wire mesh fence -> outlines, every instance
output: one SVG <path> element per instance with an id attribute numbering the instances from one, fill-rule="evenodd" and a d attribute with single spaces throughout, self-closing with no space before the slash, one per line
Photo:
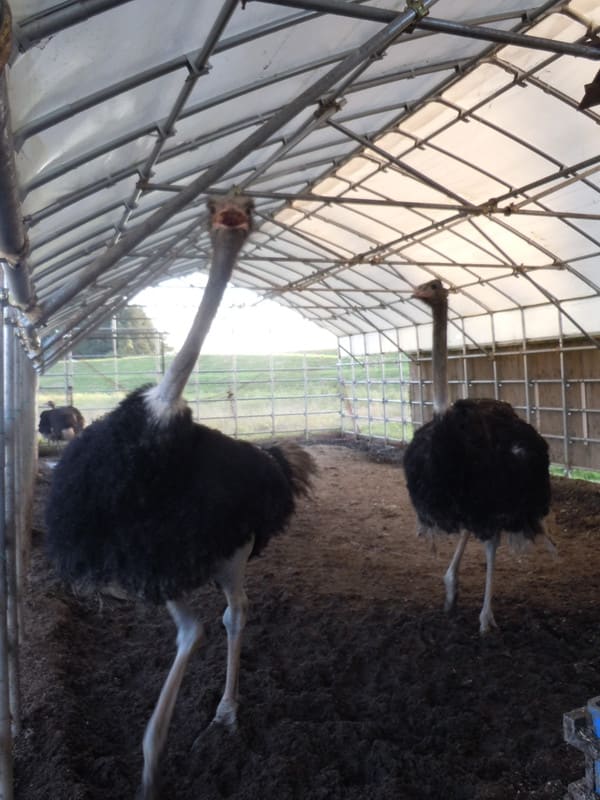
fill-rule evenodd
<path id="1" fill-rule="evenodd" d="M 185 396 L 196 420 L 236 437 L 261 438 L 284 436 L 308 437 L 340 431 L 340 404 L 341 400 L 337 355 L 334 351 L 272 355 L 202 355 L 186 386 Z M 79 408 L 88 423 L 108 412 L 132 389 L 147 383 L 155 383 L 173 358 L 158 347 L 155 356 L 128 356 L 116 355 L 100 358 L 69 358 L 63 363 L 57 364 L 41 377 L 38 399 L 40 413 L 48 402 L 74 404 Z"/>

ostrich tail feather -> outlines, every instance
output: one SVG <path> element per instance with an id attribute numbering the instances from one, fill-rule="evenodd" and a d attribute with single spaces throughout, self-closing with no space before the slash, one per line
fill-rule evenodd
<path id="1" fill-rule="evenodd" d="M 269 452 L 280 464 L 286 473 L 295 496 L 306 496 L 312 490 L 312 478 L 317 474 L 318 470 L 315 460 L 308 452 L 293 441 L 285 441 L 268 448 Z"/>

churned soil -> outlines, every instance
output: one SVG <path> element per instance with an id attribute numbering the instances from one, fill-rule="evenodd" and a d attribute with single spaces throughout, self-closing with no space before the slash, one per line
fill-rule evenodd
<path id="1" fill-rule="evenodd" d="M 494 611 L 500 629 L 481 638 L 477 628 L 485 575 L 484 548 L 476 541 L 469 542 L 462 569 L 459 609 L 451 618 L 443 612 L 443 577 L 454 543 L 441 538 L 434 553 L 430 542 L 416 537 L 414 515 L 406 491 L 400 450 L 322 443 L 309 446 L 320 467 L 313 497 L 302 501 L 291 526 L 248 566 L 247 588 L 251 606 L 241 660 L 239 726 L 235 734 L 209 725 L 224 684 L 226 639 L 221 619 L 225 601 L 216 588 L 206 585 L 195 594 L 191 603 L 206 624 L 208 642 L 192 659 L 179 696 L 162 764 L 161 800 L 429 800 L 562 800 L 569 784 L 584 775 L 584 756 L 562 741 L 562 715 L 600 694 L 600 485 L 554 478 L 552 535 L 558 553 L 539 547 L 515 554 L 504 544 L 498 552 Z M 25 602 L 26 639 L 21 650 L 23 723 L 15 742 L 15 800 L 132 800 L 138 789 L 142 763 L 141 742 L 144 729 L 175 652 L 175 629 L 166 610 L 108 596 L 77 598 L 58 582 L 44 555 L 43 507 L 51 470 L 42 458 L 37 486 L 30 581 Z"/>

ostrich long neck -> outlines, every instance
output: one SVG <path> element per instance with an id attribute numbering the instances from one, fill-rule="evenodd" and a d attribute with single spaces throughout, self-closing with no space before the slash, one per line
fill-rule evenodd
<path id="1" fill-rule="evenodd" d="M 447 299 L 443 302 L 437 302 L 432 305 L 433 317 L 432 371 L 433 375 L 433 400 L 434 414 L 441 414 L 448 408 L 447 345 L 447 328 L 448 308 Z"/>
<path id="2" fill-rule="evenodd" d="M 202 346 L 221 301 L 229 279 L 232 273 L 236 258 L 247 234 L 239 229 L 229 229 L 223 228 L 217 230 L 214 237 L 214 246 L 212 263 L 207 284 L 199 307 L 190 330 L 182 347 L 168 368 L 162 380 L 156 388 L 157 399 L 171 408 L 176 407 L 181 399 L 185 386 L 197 360 Z"/>

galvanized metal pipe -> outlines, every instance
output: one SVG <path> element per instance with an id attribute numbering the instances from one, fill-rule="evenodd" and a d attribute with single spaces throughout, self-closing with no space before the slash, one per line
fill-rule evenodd
<path id="1" fill-rule="evenodd" d="M 5 71 L 3 68 L 0 72 L 0 262 L 3 263 L 10 293 L 14 302 L 24 309 L 34 306 L 34 295 L 27 269 L 25 258 L 28 246 L 21 210 L 18 182 L 15 165 L 10 113 Z"/>
<path id="2" fill-rule="evenodd" d="M 518 46 L 530 49 L 580 57 L 592 60 L 600 60 L 600 50 L 592 46 L 551 40 L 538 37 L 504 31 L 487 27 L 467 26 L 456 22 L 427 17 L 419 20 L 416 27 L 436 33 L 441 33 L 503 44 Z"/>
<path id="3" fill-rule="evenodd" d="M 19 639 L 18 628 L 17 549 L 18 490 L 19 486 L 18 472 L 17 429 L 17 414 L 20 396 L 17 362 L 17 344 L 14 310 L 10 309 L 4 321 L 9 324 L 5 329 L 4 354 L 5 365 L 5 383 L 4 387 L 6 462 L 5 487 L 5 508 L 6 520 L 4 556 L 6 569 L 7 591 L 7 629 L 10 709 L 13 735 L 19 734 L 21 718 L 20 677 L 18 643 Z"/>
<path id="4" fill-rule="evenodd" d="M 17 555 L 18 621 L 19 645 L 23 641 L 25 630 L 23 608 L 25 587 L 29 568 L 31 552 L 31 538 L 33 522 L 33 507 L 38 450 L 37 445 L 37 375 L 23 348 L 19 347 L 19 356 L 21 368 L 23 405 L 18 428 L 21 432 L 20 443 L 21 483 L 23 494 L 19 499 L 21 513 Z"/>
<path id="5" fill-rule="evenodd" d="M 143 223 L 129 230 L 121 240 L 97 259 L 86 270 L 53 293 L 41 311 L 32 316 L 32 321 L 43 324 L 59 309 L 68 302 L 100 275 L 112 267 L 125 255 L 215 182 L 224 177 L 229 170 L 310 105 L 318 100 L 349 73 L 377 53 L 381 52 L 401 33 L 415 21 L 416 12 L 410 9 L 398 15 L 395 20 L 348 55 L 337 65 L 298 96 L 295 100 L 284 107 L 262 126 L 232 150 L 230 154 L 222 159 L 189 184 L 181 193 L 170 200 Z M 433 0 L 422 0 L 426 6 L 432 5 Z"/>
<path id="6" fill-rule="evenodd" d="M 6 506 L 5 502 L 6 494 L 6 425 L 5 386 L 6 382 L 4 354 L 6 299 L 6 292 L 3 288 L 0 300 L 0 371 L 0 788 L 3 800 L 13 800 L 13 740 L 11 726 L 8 654 L 7 605 L 7 574 L 5 557 L 7 546 Z"/>
<path id="7" fill-rule="evenodd" d="M 600 60 L 600 51 L 592 46 L 562 42 L 476 25 L 472 25 L 423 16 L 415 21 L 415 27 L 422 30 L 453 35 L 503 44 L 510 44 L 527 48 L 582 57 L 594 60 Z M 348 3 L 343 0 L 261 0 L 274 5 L 292 7 L 372 21 L 389 22 L 394 18 L 395 11 Z M 551 7 L 558 4 L 556 1 L 545 5 Z"/>

